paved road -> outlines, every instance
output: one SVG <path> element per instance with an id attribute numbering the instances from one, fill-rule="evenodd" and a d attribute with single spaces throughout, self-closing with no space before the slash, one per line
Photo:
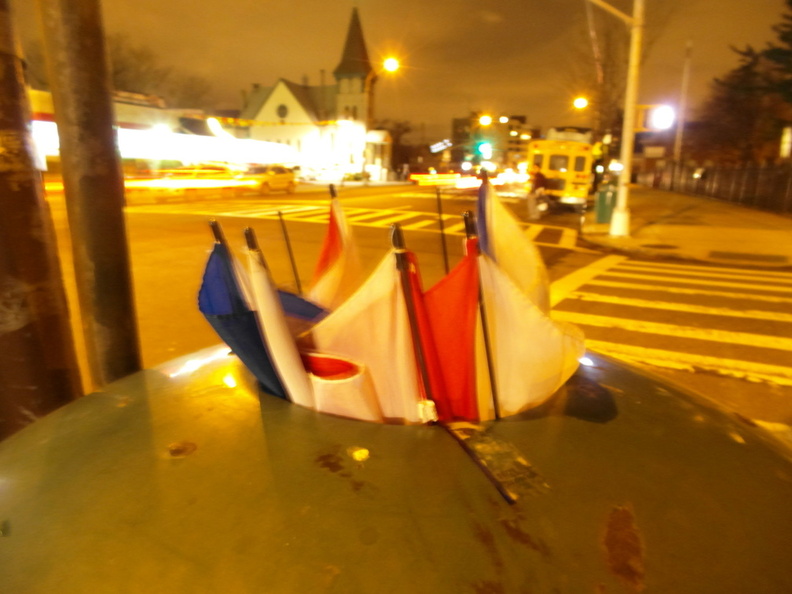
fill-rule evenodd
<path id="1" fill-rule="evenodd" d="M 525 232 L 537 242 L 549 269 L 552 285 L 553 317 L 578 324 L 585 332 L 589 348 L 635 363 L 649 366 L 663 375 L 705 393 L 717 394 L 720 401 L 748 417 L 792 424 L 792 307 L 792 277 L 789 273 L 642 260 L 598 253 L 578 246 L 573 217 L 547 217 L 537 224 L 524 223 Z M 133 205 L 127 208 L 144 362 L 148 367 L 216 341 L 195 309 L 195 296 L 205 255 L 212 242 L 204 223 L 210 216 L 221 220 L 233 245 L 241 246 L 241 227 L 251 225 L 269 247 L 272 271 L 279 284 L 295 286 L 284 251 L 278 212 L 282 215 L 293 242 L 301 278 L 307 283 L 327 222 L 327 200 L 323 194 L 233 198 L 208 197 L 199 201 Z M 409 246 L 419 254 L 425 285 L 429 286 L 443 274 L 440 233 L 432 192 L 391 189 L 386 195 L 372 196 L 371 192 L 341 193 L 345 211 L 371 267 L 387 248 L 387 229 L 395 222 L 404 227 Z M 443 199 L 444 222 L 452 264 L 458 256 L 464 229 L 458 213 L 473 207 L 473 197 L 451 195 Z M 520 203 L 509 203 L 519 214 Z M 178 269 L 173 264 L 174 257 L 181 263 Z"/>
<path id="2" fill-rule="evenodd" d="M 327 203 L 322 200 L 297 200 L 284 202 L 271 199 L 264 203 L 252 205 L 250 199 L 223 200 L 219 205 L 215 202 L 186 202 L 163 205 L 151 205 L 131 206 L 126 209 L 128 213 L 176 214 L 278 220 L 279 212 L 286 221 L 326 224 L 328 219 Z M 344 211 L 348 221 L 355 226 L 381 228 L 388 228 L 397 222 L 404 231 L 424 231 L 432 233 L 440 233 L 437 211 L 406 210 L 403 205 L 400 209 L 382 208 L 364 208 L 345 205 Z M 576 250 L 578 230 L 556 225 L 523 223 L 526 233 L 537 245 L 563 248 Z M 464 224 L 459 214 L 443 213 L 444 232 L 451 236 L 464 237 Z M 401 193 L 389 196 L 390 201 L 418 197 L 427 202 L 426 194 Z M 472 201 L 467 206 L 473 208 Z"/>
<path id="3" fill-rule="evenodd" d="M 700 369 L 730 376 L 791 386 L 792 380 L 792 316 L 792 274 L 739 268 L 638 261 L 618 256 L 609 256 L 581 273 L 589 277 L 554 302 L 554 318 L 576 323 L 584 329 L 590 348 L 607 354 L 679 369 Z M 569 278 L 560 282 L 571 287 L 573 279 Z"/>

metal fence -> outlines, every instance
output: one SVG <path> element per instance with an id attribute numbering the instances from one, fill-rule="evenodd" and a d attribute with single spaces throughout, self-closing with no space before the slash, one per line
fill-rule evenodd
<path id="1" fill-rule="evenodd" d="M 792 166 L 786 164 L 766 167 L 742 167 L 732 168 L 718 167 L 704 168 L 682 167 L 671 167 L 661 170 L 640 173 L 637 180 L 640 184 L 666 190 L 707 196 L 755 208 L 781 213 L 792 213 Z"/>

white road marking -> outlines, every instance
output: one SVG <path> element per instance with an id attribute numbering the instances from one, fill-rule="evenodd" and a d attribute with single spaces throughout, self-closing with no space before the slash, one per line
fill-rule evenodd
<path id="1" fill-rule="evenodd" d="M 636 289 L 655 292 L 657 291 L 675 294 L 710 296 L 722 297 L 740 299 L 749 299 L 755 301 L 762 301 L 776 303 L 792 303 L 792 298 L 768 295 L 763 295 L 751 293 L 744 293 L 724 291 L 717 291 L 698 288 L 671 287 L 662 285 L 650 285 L 639 283 L 622 282 L 595 279 L 586 284 L 593 286 L 627 289 Z M 655 278 L 652 280 L 659 280 Z"/>
<path id="2" fill-rule="evenodd" d="M 745 361 L 670 351 L 666 350 L 619 344 L 593 340 L 586 340 L 587 349 L 633 363 L 642 363 L 660 367 L 692 371 L 701 369 L 729 376 L 756 382 L 760 381 L 787 386 L 792 386 L 792 367 L 779 366 Z"/>
<path id="3" fill-rule="evenodd" d="M 390 225 L 394 223 L 404 221 L 419 216 L 418 214 L 409 212 L 400 212 L 397 214 L 393 214 L 382 219 L 377 220 L 377 223 L 381 225 Z"/>
<path id="4" fill-rule="evenodd" d="M 249 208 L 249 202 L 227 204 L 222 212 L 206 210 L 205 206 L 195 203 L 159 205 L 128 206 L 127 211 L 137 213 L 184 214 L 214 217 L 218 216 L 262 219 L 277 218 L 279 210 L 286 220 L 323 224 L 327 222 L 328 201 L 299 201 L 295 203 Z M 375 210 L 345 206 L 344 211 L 348 222 L 353 225 L 372 227 L 386 227 L 395 222 L 406 221 L 413 218 L 418 220 L 402 225 L 403 229 L 439 233 L 438 216 L 437 212 L 419 212 L 402 210 Z M 539 246 L 556 247 L 587 253 L 598 253 L 594 250 L 576 246 L 577 230 L 562 227 L 534 224 L 520 224 L 525 227 L 525 235 Z M 536 242 L 535 238 L 545 229 L 560 230 L 561 236 L 558 243 Z M 463 220 L 445 227 L 445 234 L 464 236 L 465 226 Z M 460 215 L 443 213 L 443 221 L 460 221 Z M 238 210 L 228 210 L 238 204 L 242 207 Z"/>
<path id="5" fill-rule="evenodd" d="M 553 282 L 550 287 L 550 299 L 551 307 L 556 305 L 566 298 L 580 287 L 590 281 L 595 277 L 614 267 L 627 259 L 626 257 L 617 255 L 611 255 L 600 259 L 587 266 L 580 268 L 569 274 Z"/>
<path id="6" fill-rule="evenodd" d="M 755 282 L 730 282 L 707 279 L 695 280 L 697 279 L 686 279 L 675 277 L 666 277 L 665 281 L 684 284 L 701 285 L 745 289 L 763 290 L 765 291 L 770 290 L 779 292 L 792 294 L 792 284 L 788 287 L 776 285 L 758 284 Z M 634 274 L 615 270 L 607 272 L 608 276 L 622 278 L 657 281 L 659 277 L 645 274 Z"/>
<path id="7" fill-rule="evenodd" d="M 621 329 L 630 331 L 683 338 L 689 338 L 754 347 L 788 351 L 792 351 L 792 338 L 765 335 L 742 332 L 737 332 L 707 328 L 701 328 L 602 316 L 591 314 L 553 310 L 550 316 L 556 320 L 570 322 L 576 324 L 606 328 Z"/>
<path id="8" fill-rule="evenodd" d="M 571 299 L 637 307 L 649 309 L 661 309 L 667 311 L 673 311 L 740 318 L 765 320 L 792 323 L 792 314 L 768 311 L 735 309 L 720 307 L 713 307 L 691 304 L 666 301 L 640 299 L 597 294 L 580 291 L 575 291 L 568 294 L 566 298 Z M 552 301 L 552 286 L 551 288 L 551 303 Z"/>
<path id="9" fill-rule="evenodd" d="M 792 275 L 773 271 L 733 268 L 721 268 L 695 264 L 677 264 L 628 260 L 609 263 L 605 258 L 577 272 L 583 282 L 575 283 L 574 273 L 551 288 L 551 302 L 555 307 L 562 299 L 640 308 L 648 313 L 653 311 L 680 312 L 768 322 L 792 323 L 792 313 L 762 310 L 762 306 L 792 304 L 792 296 L 787 284 L 792 280 Z M 792 357 L 785 357 L 789 365 L 768 364 L 686 352 L 688 346 L 679 344 L 680 350 L 646 347 L 601 340 L 586 339 L 588 348 L 629 362 L 690 371 L 704 370 L 728 376 L 792 387 Z M 642 343 L 651 345 L 661 336 L 705 341 L 754 348 L 770 349 L 780 353 L 792 351 L 792 339 L 780 336 L 652 322 L 627 318 L 633 312 L 624 312 L 625 317 L 609 316 L 552 310 L 551 318 L 591 327 L 617 329 L 643 334 Z M 621 291 L 638 291 L 646 298 L 594 293 L 600 287 Z M 724 298 L 738 300 L 733 308 L 707 306 L 707 298 Z M 691 296 L 702 297 L 701 303 L 675 302 L 676 296 Z M 680 278 L 686 274 L 696 278 Z"/>
<path id="10" fill-rule="evenodd" d="M 372 219 L 376 217 L 382 216 L 384 211 L 372 211 L 366 212 L 359 214 L 351 214 L 344 208 L 345 216 L 346 220 L 350 223 L 354 223 L 362 221 L 368 219 Z"/>
<path id="11" fill-rule="evenodd" d="M 438 225 L 438 221 L 430 219 L 425 219 L 414 223 L 410 223 L 402 226 L 403 230 L 416 230 L 431 225 Z M 446 227 L 446 233 L 448 230 Z M 439 231 L 439 225 L 438 228 Z"/>
<path id="12" fill-rule="evenodd" d="M 701 274 L 705 276 L 721 276 L 728 277 L 737 275 L 738 276 L 775 277 L 784 280 L 790 280 L 792 283 L 792 274 L 788 273 L 762 269 L 763 270 L 735 268 L 716 268 L 711 266 L 692 264 L 679 264 L 659 262 L 654 262 L 630 260 L 624 264 L 624 267 L 634 269 L 638 268 L 655 269 L 659 272 L 671 272 L 675 271 Z"/>
<path id="13" fill-rule="evenodd" d="M 465 222 L 460 222 L 445 228 L 445 232 L 451 234 L 463 234 L 465 230 Z"/>

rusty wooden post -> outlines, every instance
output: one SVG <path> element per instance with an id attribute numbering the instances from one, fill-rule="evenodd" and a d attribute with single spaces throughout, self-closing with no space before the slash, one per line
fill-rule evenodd
<path id="1" fill-rule="evenodd" d="M 45 201 L 40 173 L 36 169 L 23 78 L 22 61 L 16 50 L 8 0 L 0 0 L 0 85 L 4 97 L 0 104 L 0 438 L 6 437 L 43 415 L 81 395 L 82 390 L 68 315 L 66 296 L 58 260 L 54 230 L 48 206 Z"/>

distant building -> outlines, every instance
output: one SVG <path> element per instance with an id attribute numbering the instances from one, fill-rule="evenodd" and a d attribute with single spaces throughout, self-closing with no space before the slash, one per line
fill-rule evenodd
<path id="1" fill-rule="evenodd" d="M 137 169 L 160 169 L 163 164 L 196 163 L 209 160 L 240 163 L 278 163 L 301 167 L 303 175 L 333 181 L 349 178 L 383 180 L 390 175 L 391 141 L 388 131 L 372 129 L 374 88 L 377 76 L 369 58 L 357 9 L 354 8 L 340 62 L 333 72 L 333 83 L 326 83 L 323 74 L 319 85 L 299 84 L 281 78 L 271 87 L 254 86 L 240 112 L 217 114 L 213 117 L 198 109 L 168 109 L 160 97 L 124 92 L 114 92 L 114 111 L 125 172 L 133 175 Z M 41 168 L 57 171 L 59 164 L 59 143 L 51 94 L 47 91 L 28 89 Z M 226 131 L 244 141 L 229 146 Z M 217 120 L 225 129 L 218 132 L 210 126 L 211 120 Z M 135 131 L 159 133 L 157 137 L 136 135 Z M 165 141 L 164 132 L 176 133 Z"/>
<path id="2" fill-rule="evenodd" d="M 254 85 L 236 122 L 238 136 L 285 144 L 296 149 L 304 175 L 314 175 L 318 178 L 334 179 L 364 177 L 374 180 L 384 180 L 388 175 L 391 145 L 389 134 L 382 130 L 372 130 L 374 89 L 377 77 L 369 58 L 357 9 L 353 8 L 351 20 L 340 62 L 333 72 L 334 81 L 328 84 L 324 79 L 324 70 L 319 85 L 309 85 L 307 80 L 297 83 L 281 78 L 271 87 Z"/>

